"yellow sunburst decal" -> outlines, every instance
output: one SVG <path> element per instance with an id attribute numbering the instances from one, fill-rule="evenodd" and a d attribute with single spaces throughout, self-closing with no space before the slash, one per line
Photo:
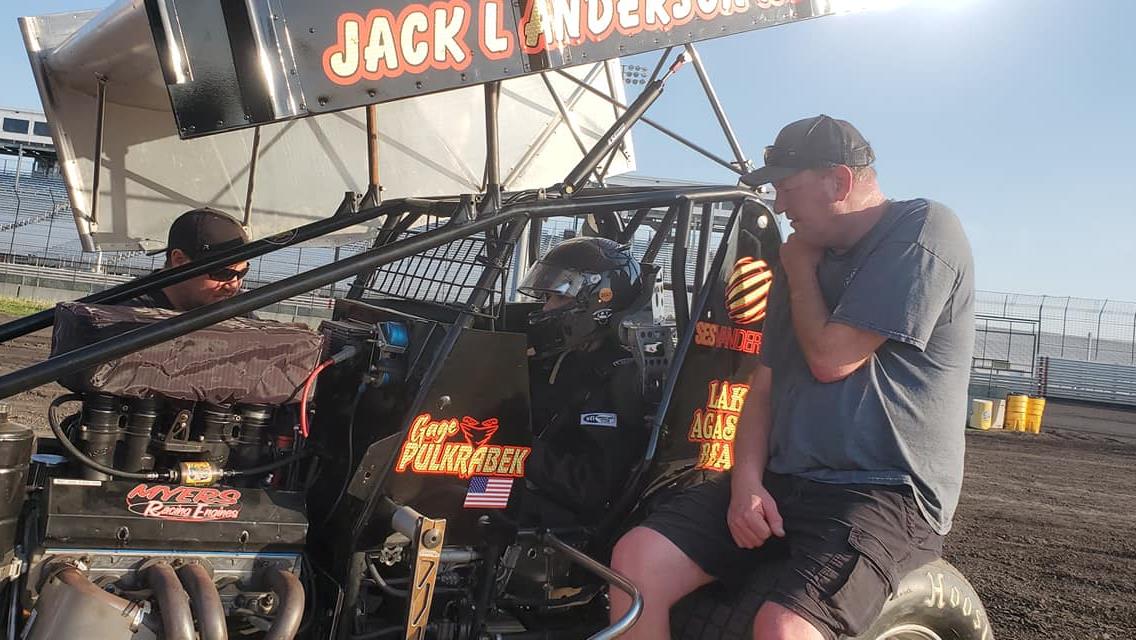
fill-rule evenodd
<path id="1" fill-rule="evenodd" d="M 737 324 L 746 325 L 759 321 L 765 317 L 768 294 L 773 280 L 773 274 L 765 260 L 743 257 L 736 262 L 727 286 L 725 297 L 725 306 L 730 319 Z"/>

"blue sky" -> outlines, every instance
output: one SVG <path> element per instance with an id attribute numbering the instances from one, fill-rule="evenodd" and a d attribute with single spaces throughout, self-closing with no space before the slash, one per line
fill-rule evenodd
<path id="1" fill-rule="evenodd" d="M 912 0 L 887 8 L 814 20 L 703 43 L 698 48 L 746 153 L 756 159 L 784 123 L 821 112 L 852 121 L 875 146 L 884 191 L 893 198 L 932 197 L 952 207 L 961 218 L 974 249 L 978 287 L 989 290 L 1136 301 L 1136 282 L 1130 262 L 1136 251 L 1136 199 L 1129 198 L 1136 165 L 1136 3 L 1108 0 L 1090 3 L 1050 0 Z M 19 9 L 10 1 L 0 8 L 0 74 L 5 83 L 4 106 L 38 108 L 38 99 L 15 17 L 105 6 L 105 0 L 41 0 Z M 729 151 L 689 66 L 673 79 L 650 114 L 662 123 L 728 157 Z M 635 129 L 640 173 L 679 178 L 733 182 L 730 173 L 641 126 Z M 632 61 L 653 66 L 654 57 L 641 56 Z"/>

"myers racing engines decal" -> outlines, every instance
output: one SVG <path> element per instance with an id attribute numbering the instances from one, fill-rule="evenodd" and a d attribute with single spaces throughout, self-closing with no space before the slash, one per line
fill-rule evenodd
<path id="1" fill-rule="evenodd" d="M 241 507 L 241 491 L 234 489 L 220 489 L 180 486 L 138 484 L 129 491 L 126 497 L 127 509 L 133 513 L 146 517 L 183 522 L 206 522 L 237 519 L 240 515 Z"/>

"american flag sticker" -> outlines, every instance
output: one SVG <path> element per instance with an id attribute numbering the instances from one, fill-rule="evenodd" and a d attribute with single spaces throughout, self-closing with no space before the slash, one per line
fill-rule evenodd
<path id="1" fill-rule="evenodd" d="M 470 480 L 463 507 L 470 508 L 490 509 L 495 508 L 502 509 L 506 507 L 510 497 L 513 482 L 513 478 L 501 477 L 475 476 Z"/>

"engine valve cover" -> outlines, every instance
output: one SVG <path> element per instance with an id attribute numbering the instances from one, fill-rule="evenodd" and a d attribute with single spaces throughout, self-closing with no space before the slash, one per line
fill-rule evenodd
<path id="1" fill-rule="evenodd" d="M 303 493 L 253 488 L 213 487 L 209 488 L 139 482 L 76 480 L 56 478 L 48 485 L 41 515 L 41 528 L 44 545 L 56 548 L 110 547 L 132 549 L 184 549 L 237 551 L 294 550 L 302 548 L 307 531 Z"/>

